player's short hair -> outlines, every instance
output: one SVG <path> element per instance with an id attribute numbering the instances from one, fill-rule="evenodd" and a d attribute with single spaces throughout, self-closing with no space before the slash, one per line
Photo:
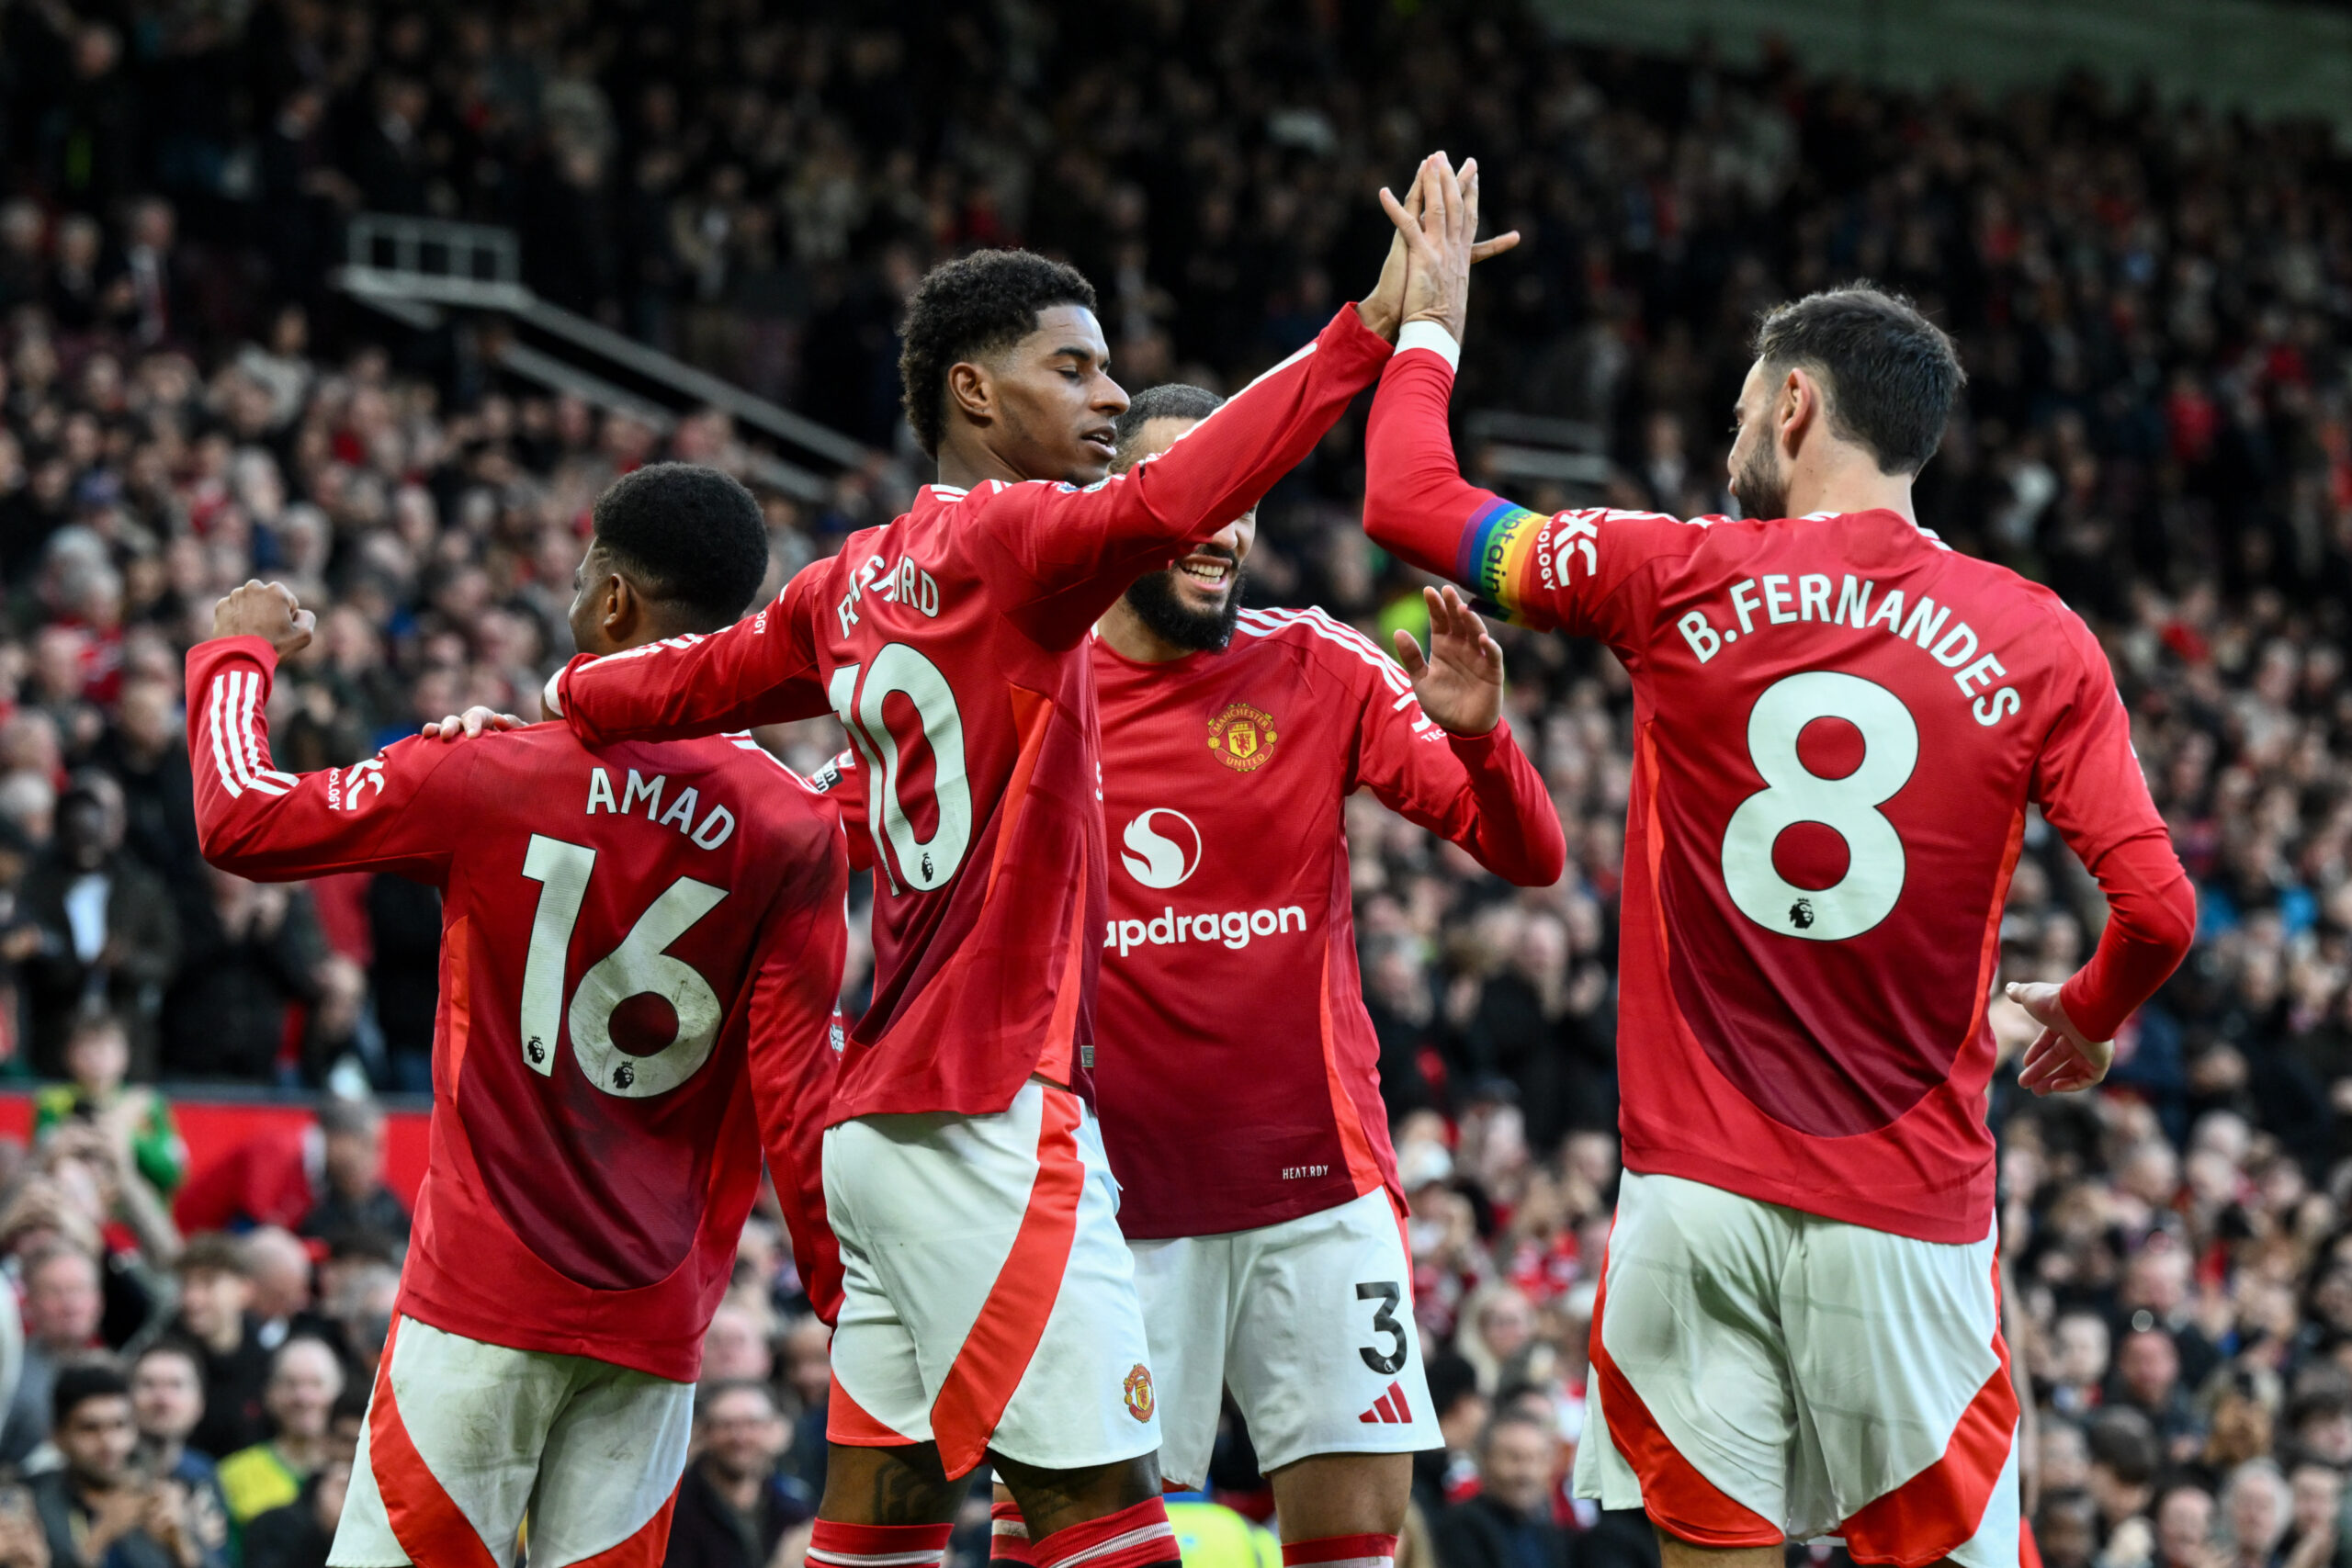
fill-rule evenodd
<path id="1" fill-rule="evenodd" d="M 650 596 L 679 608 L 690 622 L 689 630 L 717 630 L 735 623 L 756 596 L 770 564 L 766 525 L 760 505 L 744 486 L 720 470 L 697 465 L 664 463 L 642 467 L 615 482 L 595 502 L 592 515 L 596 541 Z"/>
<path id="2" fill-rule="evenodd" d="M 951 367 L 1008 347 L 1035 330 L 1042 311 L 1068 304 L 1095 310 L 1098 298 L 1091 283 L 1075 268 L 1024 250 L 984 250 L 933 267 L 921 282 L 908 307 L 899 364 L 903 406 L 921 448 L 935 457 L 945 428 L 946 376 Z"/>
<path id="3" fill-rule="evenodd" d="M 90 1400 L 109 1397 L 129 1398 L 129 1382 L 122 1369 L 110 1356 L 96 1355 L 67 1364 L 57 1372 L 52 1393 L 51 1414 L 54 1425 L 62 1427 L 75 1409 Z"/>
<path id="4" fill-rule="evenodd" d="M 1762 315 L 1754 338 L 1755 356 L 1775 374 L 1802 365 L 1824 383 L 1831 428 L 1841 437 L 1866 448 L 1885 474 L 1917 474 L 1935 453 L 1966 377 L 1951 338 L 1918 311 L 1909 299 L 1863 281 L 1781 305 Z"/>
<path id="5" fill-rule="evenodd" d="M 1116 444 L 1112 471 L 1118 472 L 1131 468 L 1141 457 L 1136 446 L 1146 426 L 1157 419 L 1181 419 L 1196 423 L 1216 411 L 1226 400 L 1206 389 L 1184 383 L 1169 383 L 1150 388 L 1133 395 L 1126 410 L 1115 421 Z"/>

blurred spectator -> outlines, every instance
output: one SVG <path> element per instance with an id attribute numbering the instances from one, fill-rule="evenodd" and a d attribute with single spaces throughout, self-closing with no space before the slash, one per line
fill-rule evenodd
<path id="1" fill-rule="evenodd" d="M 706 1385 L 697 1394 L 695 1416 L 696 1457 L 688 1466 L 678 1493 L 665 1562 L 666 1568 L 766 1568 L 787 1529 L 815 1517 L 815 1497 L 800 1482 L 781 1473 L 779 1467 L 793 1438 L 770 1390 L 763 1382 L 729 1381 Z"/>
<path id="2" fill-rule="evenodd" d="M 1569 1537 L 1552 1521 L 1550 1505 L 1556 1435 L 1534 1416 L 1507 1411 L 1495 1417 L 1479 1439 L 1479 1488 L 1477 1494 L 1447 1511 L 1432 1528 L 1435 1550 L 1444 1568 L 1565 1568 L 1570 1554 Z"/>
<path id="3" fill-rule="evenodd" d="M 2221 1512 L 2224 1536 L 2229 1548 L 2228 1568 L 2278 1568 L 2280 1545 L 2292 1523 L 2292 1501 L 2287 1481 L 2274 1462 L 2263 1458 L 2245 1461 L 2232 1472 L 2222 1496 Z"/>
<path id="4" fill-rule="evenodd" d="M 208 867 L 210 897 L 192 910 L 186 935 L 185 964 L 167 999 L 164 1033 L 164 1063 L 174 1076 L 274 1082 L 294 1078 L 301 1057 L 300 1005 L 319 1001 L 325 992 L 322 970 L 328 954 L 310 897 L 302 888 L 255 883 Z"/>
<path id="5" fill-rule="evenodd" d="M 253 1289 L 249 1310 L 256 1321 L 258 1338 L 273 1352 L 291 1336 L 307 1333 L 333 1343 L 332 1329 L 313 1311 L 315 1298 L 313 1260 L 308 1246 L 283 1227 L 261 1226 L 243 1236 L 243 1251 Z"/>
<path id="6" fill-rule="evenodd" d="M 193 1449 L 213 1461 L 263 1440 L 267 1432 L 262 1397 L 268 1379 L 270 1355 L 249 1312 L 253 1292 L 247 1258 L 237 1242 L 223 1234 L 209 1233 L 192 1237 L 178 1259 L 178 1309 L 169 1326 L 199 1357 L 201 1375 L 200 1414 L 187 1440 Z"/>
<path id="7" fill-rule="evenodd" d="M 35 1136 L 67 1121 L 96 1122 L 110 1129 L 119 1125 L 130 1144 L 138 1172 L 163 1200 L 169 1201 L 185 1175 L 187 1150 L 168 1104 L 153 1089 L 123 1087 L 130 1062 L 129 1035 L 119 1019 L 103 1011 L 76 1018 L 66 1038 L 63 1065 L 68 1083 L 42 1088 L 35 1096 Z"/>
<path id="8" fill-rule="evenodd" d="M 812 1314 L 795 1317 L 780 1337 L 784 1387 L 798 1408 L 791 1441 L 786 1452 L 785 1466 L 813 1495 L 822 1495 L 827 1445 L 826 1429 L 831 1382 L 830 1354 L 831 1330 Z"/>
<path id="9" fill-rule="evenodd" d="M 2030 1522 L 2045 1568 L 2089 1568 L 2098 1544 L 2098 1510 L 2090 1495 L 2078 1489 L 2045 1490 Z"/>
<path id="10" fill-rule="evenodd" d="M 2185 1483 L 2168 1488 L 2158 1499 L 2154 1514 L 2154 1568 L 2215 1568 L 2212 1553 L 2215 1510 L 2212 1496 L 2201 1487 Z"/>
<path id="11" fill-rule="evenodd" d="M 1471 1364 L 1458 1354 L 1442 1353 L 1426 1358 L 1426 1373 L 1432 1407 L 1444 1447 L 1414 1456 L 1414 1497 L 1425 1515 L 1431 1519 L 1442 1518 L 1447 1506 L 1474 1495 L 1479 1486 L 1476 1442 L 1489 1421 L 1490 1406 Z"/>
<path id="12" fill-rule="evenodd" d="M 383 1183 L 384 1115 L 373 1102 L 330 1098 L 321 1105 L 318 1115 L 322 1147 L 317 1199 L 299 1227 L 301 1235 L 316 1237 L 364 1234 L 394 1237 L 404 1245 L 411 1230 L 408 1211 Z"/>
<path id="13" fill-rule="evenodd" d="M 107 1568 L 197 1568 L 222 1562 L 217 1551 L 208 1552 L 196 1539 L 187 1488 L 175 1478 L 145 1478 L 132 1465 L 138 1442 L 127 1382 L 119 1368 L 104 1360 L 72 1366 L 60 1372 L 54 1390 L 54 1424 L 63 1465 L 33 1478 L 33 1498 L 53 1564 L 103 1564 Z"/>
<path id="14" fill-rule="evenodd" d="M 43 1243 L 25 1256 L 21 1264 L 25 1343 L 23 1371 L 0 1434 L 0 1460 L 21 1464 L 48 1437 L 61 1371 L 95 1349 L 103 1304 L 97 1265 L 88 1253 L 61 1240 Z"/>
<path id="15" fill-rule="evenodd" d="M 265 1512 L 296 1503 L 310 1479 L 322 1471 L 331 1457 L 331 1422 L 335 1404 L 345 1387 L 344 1370 L 333 1348 L 322 1340 L 305 1336 L 288 1339 L 274 1355 L 263 1401 L 275 1432 L 269 1439 L 225 1456 L 219 1464 L 220 1480 L 232 1522 L 243 1527 Z"/>
<path id="16" fill-rule="evenodd" d="M 767 1382 L 774 1370 L 774 1357 L 760 1319 L 741 1305 L 723 1303 L 714 1314 L 705 1337 L 702 1380 L 705 1384 L 744 1382 Z"/>
<path id="17" fill-rule="evenodd" d="M 28 873 L 21 897 L 24 912 L 42 929 L 42 945 L 20 965 L 30 1020 L 31 1064 L 44 1077 L 60 1074 L 71 1028 L 85 1010 L 104 1010 L 123 1021 L 134 1075 L 150 1078 L 158 1058 L 158 1021 L 165 990 L 179 960 L 180 935 L 168 892 L 155 874 L 124 853 L 125 811 L 121 788 L 108 774 L 88 770 L 77 774 L 57 805 L 56 841 Z"/>
<path id="18" fill-rule="evenodd" d="M 189 1490 L 192 1523 L 200 1544 L 216 1551 L 225 1546 L 227 1514 L 213 1459 L 187 1445 L 205 1412 L 201 1353 L 183 1341 L 164 1338 L 150 1345 L 131 1361 L 127 1382 L 143 1467 L 148 1475 L 178 1480 Z"/>
<path id="19" fill-rule="evenodd" d="M 407 1213 L 381 1186 L 381 1117 L 372 1105 L 356 1106 L 332 1095 L 320 1101 L 314 1124 L 294 1131 L 269 1130 L 258 1133 L 196 1174 L 174 1201 L 174 1217 L 186 1231 L 265 1227 L 289 1231 L 303 1224 L 324 1207 L 336 1230 L 381 1230 L 396 1213 L 399 1223 L 389 1233 L 402 1239 L 407 1235 Z M 336 1172 L 352 1186 L 356 1196 L 340 1200 L 345 1210 L 336 1209 Z M 339 1141 L 331 1165 L 330 1139 Z"/>
<path id="20" fill-rule="evenodd" d="M 2126 1520 L 2143 1514 L 2154 1495 L 2154 1483 L 2161 1460 L 2159 1443 L 2152 1425 L 2141 1412 L 2130 1408 L 2103 1411 L 2091 1421 L 2085 1433 L 2088 1453 L 2088 1489 L 2099 1511 L 2104 1535 L 2110 1534 Z"/>
<path id="21" fill-rule="evenodd" d="M 365 1420 L 365 1402 L 358 1390 L 346 1390 L 334 1407 L 324 1464 L 305 1482 L 295 1500 L 258 1515 L 245 1528 L 242 1539 L 243 1568 L 325 1568 L 351 1479 Z"/>

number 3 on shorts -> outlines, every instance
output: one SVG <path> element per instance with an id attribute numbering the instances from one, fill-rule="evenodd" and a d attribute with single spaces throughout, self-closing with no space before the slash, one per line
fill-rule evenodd
<path id="1" fill-rule="evenodd" d="M 1392 1281 L 1359 1282 L 1354 1289 L 1359 1301 L 1378 1300 L 1380 1303 L 1372 1320 L 1374 1334 L 1385 1337 L 1393 1342 L 1390 1349 L 1385 1353 L 1370 1345 L 1360 1347 L 1359 1353 L 1365 1364 L 1374 1372 L 1384 1376 L 1394 1375 L 1405 1365 L 1409 1341 L 1396 1314 L 1403 1294 L 1399 1283 Z"/>
<path id="2" fill-rule="evenodd" d="M 1899 698 L 1881 685 L 1849 673 L 1814 671 L 1785 677 L 1762 693 L 1751 714 L 1747 734 L 1752 762 L 1767 787 L 1743 800 L 1729 819 L 1721 854 L 1726 889 L 1744 916 L 1768 930 L 1814 942 L 1835 942 L 1860 935 L 1884 919 L 1900 898 L 1906 870 L 1904 844 L 1891 822 L 1877 809 L 1902 789 L 1917 764 L 1918 735 L 1916 722 Z M 1845 875 L 1826 888 L 1808 889 L 1785 881 L 1773 863 L 1773 846 L 1783 830 L 1799 822 L 1816 822 L 1839 835 L 1849 854 Z M 1865 751 L 1859 766 L 1844 777 L 1826 778 L 1811 772 L 1799 756 L 1798 737 L 1804 727 L 1824 716 L 1843 719 L 1860 731 Z"/>

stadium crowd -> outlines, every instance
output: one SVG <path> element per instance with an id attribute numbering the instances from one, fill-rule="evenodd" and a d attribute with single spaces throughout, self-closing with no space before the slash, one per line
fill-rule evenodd
<path id="1" fill-rule="evenodd" d="M 387 877 L 269 888 L 209 871 L 197 856 L 180 723 L 180 660 L 221 591 L 255 574 L 285 580 L 321 619 L 271 717 L 280 766 L 340 765 L 470 702 L 524 712 L 569 646 L 562 619 L 588 502 L 611 479 L 655 455 L 743 466 L 727 418 L 697 413 L 664 442 L 635 421 L 498 382 L 433 338 L 356 321 L 322 281 L 342 215 L 369 209 L 514 224 L 533 287 L 893 451 L 814 506 L 766 493 L 779 578 L 904 500 L 893 323 L 922 268 L 967 246 L 1020 243 L 1069 255 L 1097 282 L 1121 379 L 1235 385 L 1301 343 L 1374 269 L 1385 231 L 1368 194 L 1428 144 L 1479 156 L 1492 218 L 1530 243 L 1481 271 L 1458 401 L 1588 423 L 1613 459 L 1605 495 L 1501 480 L 1539 510 L 1597 499 L 1694 515 L 1724 510 L 1724 426 L 1759 306 L 1858 275 L 1905 288 L 1959 339 L 1971 389 L 1919 492 L 1923 524 L 2060 589 L 2103 635 L 2201 909 L 2192 959 L 2125 1032 L 2108 1089 L 2046 1103 L 1996 1087 L 2013 1347 L 2037 1394 L 2028 1496 L 2051 1568 L 2322 1568 L 2352 1563 L 2352 691 L 2344 679 L 2352 573 L 2352 179 L 2324 127 L 2256 124 L 2077 81 L 1991 103 L 1809 77 L 1785 60 L 1751 71 L 1562 48 L 1509 7 L 1244 5 L 1202 18 L 1177 0 L 1099 16 L 1045 0 L 980 8 L 587 5 L 446 10 L 303 1 L 123 7 L 41 0 L 0 10 L 0 938 L 7 1071 L 79 1084 L 6 1175 L 0 1238 L 22 1296 L 29 1378 L 0 1437 L 0 1458 L 29 1462 L 41 1521 L 71 1506 L 175 1561 L 287 1562 L 200 1458 L 317 1511 L 380 1337 L 390 1236 L 370 1176 L 342 1195 L 375 1216 L 291 1241 L 309 1207 L 227 1202 L 183 1237 L 168 1109 L 127 1078 L 412 1091 L 426 1086 L 438 932 L 435 895 Z M 1562 884 L 1521 895 L 1365 799 L 1350 812 L 1363 969 L 1410 1206 L 1417 1296 L 1449 1448 L 1423 1466 L 1419 1549 L 1447 1568 L 1639 1561 L 1647 1537 L 1567 1502 L 1558 1482 L 1582 1429 L 1586 1327 L 1614 1179 L 1612 954 L 1631 718 L 1623 672 L 1594 648 L 1506 632 L 1514 726 L 1548 778 L 1571 844 Z M 825 1352 L 776 1227 L 755 1219 L 718 1322 L 674 1561 L 765 1562 L 821 1469 Z M 1410 622 L 1416 587 L 1360 535 L 1361 419 L 1344 424 L 1268 502 L 1250 578 L 1253 603 L 1317 604 L 1370 628 Z M 2095 887 L 2040 827 L 2029 832 L 2001 933 L 2003 977 L 2060 979 L 2083 959 L 2102 915 Z M 0 1498 L 0 1564 L 40 1566 L 54 1551 Z M 835 743 L 815 724 L 764 738 L 806 770 Z M 1223 1495 L 1263 1499 L 1240 1440 L 1219 1461 Z M 2006 1044 L 2031 1029 L 1996 1002 Z"/>

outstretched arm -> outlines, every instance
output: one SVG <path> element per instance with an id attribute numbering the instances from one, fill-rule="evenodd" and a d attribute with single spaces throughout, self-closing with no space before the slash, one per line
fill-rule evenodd
<path id="1" fill-rule="evenodd" d="M 674 739 L 722 733 L 830 712 L 815 653 L 812 600 L 831 561 L 819 560 L 801 570 L 770 605 L 717 633 L 665 639 L 602 658 L 577 656 L 550 679 L 541 699 L 550 716 L 561 718 L 583 742 L 594 745 L 627 739 Z"/>

